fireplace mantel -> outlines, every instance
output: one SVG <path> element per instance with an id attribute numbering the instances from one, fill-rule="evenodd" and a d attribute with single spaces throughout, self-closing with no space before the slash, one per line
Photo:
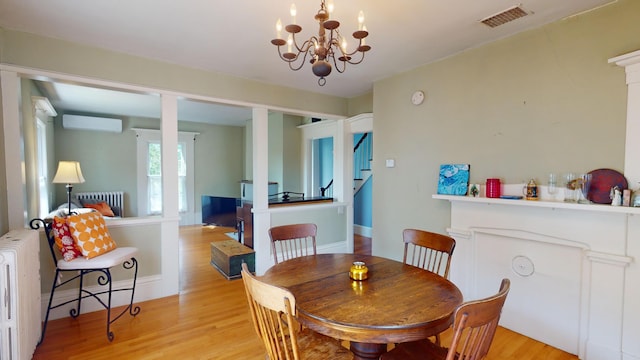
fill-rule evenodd
<path id="1" fill-rule="evenodd" d="M 457 240 L 450 276 L 462 291 L 466 299 L 481 298 L 496 290 L 502 278 L 511 278 L 512 288 L 501 318 L 501 325 L 530 337 L 577 355 L 582 359 L 639 359 L 640 353 L 634 353 L 639 332 L 638 321 L 633 321 L 640 313 L 636 288 L 640 281 L 630 270 L 637 267 L 635 260 L 640 254 L 640 215 L 640 209 L 605 205 L 592 205 L 545 201 L 512 200 L 455 196 L 433 195 L 434 199 L 450 201 L 451 205 L 451 225 L 447 232 Z"/>
<path id="2" fill-rule="evenodd" d="M 617 359 L 624 360 L 640 360 L 640 263 L 640 208 L 603 205 L 567 203 L 556 201 L 533 201 L 434 195 L 433 199 L 451 202 L 451 225 L 447 232 L 456 239 L 456 248 L 449 276 L 461 289 L 466 299 L 480 298 L 495 293 L 502 277 L 509 277 L 513 283 L 501 319 L 501 325 L 579 356 L 583 360 Z M 610 59 L 609 63 L 625 68 L 626 82 L 628 86 L 624 174 L 634 190 L 640 180 L 640 50 Z"/>

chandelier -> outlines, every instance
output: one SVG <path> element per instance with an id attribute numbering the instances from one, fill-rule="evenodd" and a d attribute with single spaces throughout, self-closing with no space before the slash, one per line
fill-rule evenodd
<path id="1" fill-rule="evenodd" d="M 325 0 L 321 0 L 320 8 L 314 18 L 319 24 L 318 35 L 311 37 L 300 45 L 296 40 L 296 35 L 302 31 L 302 27 L 296 24 L 296 9 L 295 4 L 291 5 L 290 11 L 292 18 L 292 24 L 286 25 L 285 30 L 289 34 L 287 40 L 281 38 L 282 23 L 279 18 L 276 24 L 277 38 L 270 41 L 273 45 L 277 46 L 280 58 L 289 64 L 290 69 L 296 71 L 302 68 L 308 56 L 312 65 L 312 72 L 319 77 L 318 84 L 323 87 L 326 82 L 325 77 L 331 73 L 333 66 L 340 74 L 345 71 L 347 63 L 356 65 L 362 62 L 365 54 L 371 47 L 365 44 L 365 38 L 369 35 L 364 23 L 364 15 L 361 10 L 358 16 L 358 30 L 353 33 L 353 37 L 358 41 L 358 45 L 354 51 L 348 53 L 346 40 L 341 35 L 338 29 L 340 24 L 337 20 L 329 19 L 333 9 L 333 5 L 330 0 L 328 5 L 325 5 Z M 287 44 L 287 50 L 283 53 L 281 48 Z"/>

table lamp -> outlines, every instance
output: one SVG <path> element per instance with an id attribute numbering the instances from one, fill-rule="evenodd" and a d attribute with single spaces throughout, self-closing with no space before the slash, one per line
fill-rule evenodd
<path id="1" fill-rule="evenodd" d="M 52 182 L 55 183 L 62 183 L 66 184 L 67 193 L 68 209 L 68 214 L 71 214 L 71 195 L 73 184 L 81 183 L 86 182 L 82 174 L 80 165 L 78 161 L 59 161 L 58 168 L 56 173 Z"/>

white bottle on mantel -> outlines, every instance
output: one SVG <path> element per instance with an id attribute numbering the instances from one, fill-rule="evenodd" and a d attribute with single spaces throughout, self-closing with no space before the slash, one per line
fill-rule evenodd
<path id="1" fill-rule="evenodd" d="M 611 205 L 614 206 L 621 206 L 622 204 L 622 195 L 620 190 L 617 186 L 613 188 L 612 187 L 610 196 L 612 199 Z"/>

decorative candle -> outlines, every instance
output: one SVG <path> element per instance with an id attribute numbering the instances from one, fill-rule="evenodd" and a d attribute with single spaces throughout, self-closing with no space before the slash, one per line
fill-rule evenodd
<path id="1" fill-rule="evenodd" d="M 297 11 L 296 7 L 294 3 L 293 2 L 290 8 L 290 13 L 292 17 L 292 24 L 296 24 L 296 17 Z"/>
<path id="2" fill-rule="evenodd" d="M 282 23 L 280 17 L 277 21 L 276 26 L 277 34 L 276 38 L 279 39 L 281 39 L 281 37 Z"/>
<path id="3" fill-rule="evenodd" d="M 363 29 L 364 21 L 364 15 L 363 11 L 360 11 L 358 17 L 358 30 L 362 30 Z"/>
<path id="4" fill-rule="evenodd" d="M 368 269 L 365 264 L 366 263 L 359 261 L 355 261 L 351 267 L 350 272 L 350 278 L 354 280 L 364 280 L 368 278 Z"/>

